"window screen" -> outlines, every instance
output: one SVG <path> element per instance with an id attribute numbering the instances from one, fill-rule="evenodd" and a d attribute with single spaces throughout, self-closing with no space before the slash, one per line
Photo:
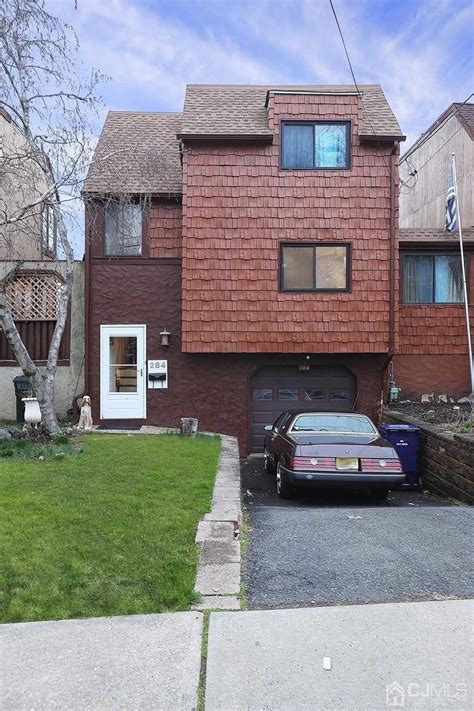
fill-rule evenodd
<path id="1" fill-rule="evenodd" d="M 105 246 L 104 251 L 107 256 L 139 256 L 142 252 L 142 210 L 140 204 L 132 203 L 115 203 L 111 202 L 106 206 L 105 215 Z"/>
<path id="2" fill-rule="evenodd" d="M 281 255 L 281 288 L 288 291 L 347 290 L 348 286 L 348 245 L 335 246 L 323 245 L 283 245 Z"/>
<path id="3" fill-rule="evenodd" d="M 403 302 L 407 304 L 440 303 L 458 303 L 463 300 L 462 287 L 462 270 L 461 259 L 459 255 L 404 255 L 403 262 Z"/>
<path id="4" fill-rule="evenodd" d="M 333 122 L 329 123 L 315 122 L 283 122 L 282 127 L 282 145 L 281 164 L 283 169 L 349 169 L 350 122 Z"/>

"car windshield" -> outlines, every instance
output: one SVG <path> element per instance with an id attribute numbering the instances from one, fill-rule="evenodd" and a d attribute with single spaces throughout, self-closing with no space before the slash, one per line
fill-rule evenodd
<path id="1" fill-rule="evenodd" d="M 296 417 L 291 427 L 292 432 L 332 433 L 347 433 L 357 435 L 377 434 L 375 428 L 368 418 L 362 416 L 329 414 L 304 414 Z"/>

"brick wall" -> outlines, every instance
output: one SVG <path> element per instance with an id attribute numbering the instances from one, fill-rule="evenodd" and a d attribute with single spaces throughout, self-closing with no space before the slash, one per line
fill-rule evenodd
<path id="1" fill-rule="evenodd" d="M 177 427 L 182 416 L 199 417 L 200 429 L 238 436 L 242 453 L 247 453 L 249 441 L 249 397 L 252 375 L 263 365 L 308 364 L 305 355 L 277 354 L 213 354 L 183 353 L 181 347 L 181 269 L 179 265 L 159 260 L 150 260 L 125 263 L 115 260 L 96 259 L 91 262 L 91 281 L 94 286 L 90 293 L 90 363 L 86 366 L 90 394 L 92 398 L 94 421 L 99 421 L 100 387 L 100 324 L 147 324 L 147 359 L 167 358 L 169 371 L 169 389 L 146 390 L 147 404 L 147 423 Z M 357 410 L 373 417 L 380 398 L 382 367 L 386 357 L 382 355 L 344 355 L 337 356 L 314 355 L 311 359 L 311 364 L 345 365 L 357 378 Z M 161 347 L 159 333 L 165 325 L 171 332 L 171 342 L 168 348 Z"/>
<path id="2" fill-rule="evenodd" d="M 388 422 L 406 422 L 415 425 L 420 428 L 420 471 L 426 487 L 435 492 L 443 495 L 450 496 L 469 503 L 474 503 L 474 435 L 447 434 L 438 428 L 411 417 L 394 412 L 386 412 L 385 417 Z"/>
<path id="3" fill-rule="evenodd" d="M 359 145 L 357 133 L 361 118 L 360 100 L 355 96 L 337 97 L 274 95 L 269 102 L 269 122 L 275 133 L 274 145 L 185 145 L 183 171 L 183 349 L 188 352 L 387 352 L 389 336 L 389 247 L 390 203 L 388 170 L 390 147 L 384 148 L 384 157 L 377 145 Z M 279 293 L 279 244 L 284 241 L 339 241 L 352 243 L 352 287 L 350 293 Z M 286 119 L 349 119 L 352 123 L 352 168 L 347 171 L 281 171 L 279 167 L 280 121 Z"/>

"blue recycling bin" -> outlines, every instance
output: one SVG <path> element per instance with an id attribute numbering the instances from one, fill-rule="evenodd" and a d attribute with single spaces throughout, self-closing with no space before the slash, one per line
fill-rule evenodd
<path id="1" fill-rule="evenodd" d="M 378 428 L 382 437 L 392 444 L 398 455 L 402 464 L 403 471 L 406 475 L 406 481 L 408 485 L 418 487 L 419 485 L 419 466 L 418 462 L 419 452 L 419 437 L 420 429 L 414 425 L 406 424 L 383 424 Z"/>

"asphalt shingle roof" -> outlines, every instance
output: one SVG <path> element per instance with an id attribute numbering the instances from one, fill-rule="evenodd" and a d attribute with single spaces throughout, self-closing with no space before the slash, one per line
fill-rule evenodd
<path id="1" fill-rule="evenodd" d="M 178 141 L 176 137 L 181 125 L 181 113 L 145 112 L 127 112 L 111 111 L 107 116 L 84 186 L 85 192 L 100 193 L 106 192 L 129 193 L 182 193 L 182 175 Z"/>
<path id="2" fill-rule="evenodd" d="M 472 140 L 474 140 L 474 103 L 469 103 L 463 104 L 455 103 L 453 105 L 457 115 L 458 119 L 465 129 Z"/>
<path id="3" fill-rule="evenodd" d="M 180 193 L 182 189 L 182 175 L 178 136 L 207 137 L 220 137 L 257 136 L 270 139 L 273 135 L 269 128 L 266 100 L 269 91 L 334 94 L 355 93 L 354 85 L 192 85 L 187 86 L 183 113 L 110 111 L 107 117 L 85 182 L 84 191 L 90 193 Z M 361 85 L 363 117 L 360 135 L 404 139 L 397 121 L 379 85 Z"/>
<path id="4" fill-rule="evenodd" d="M 209 136 L 228 135 L 240 135 L 259 136 L 272 135 L 269 129 L 265 102 L 268 91 L 275 91 L 335 93 L 355 93 L 355 87 L 351 85 L 197 85 L 187 85 L 182 124 L 180 134 L 184 136 L 197 135 Z M 363 85 L 359 87 L 362 95 L 363 109 L 362 135 L 370 135 L 387 136 L 403 138 L 400 127 L 379 85 Z"/>

